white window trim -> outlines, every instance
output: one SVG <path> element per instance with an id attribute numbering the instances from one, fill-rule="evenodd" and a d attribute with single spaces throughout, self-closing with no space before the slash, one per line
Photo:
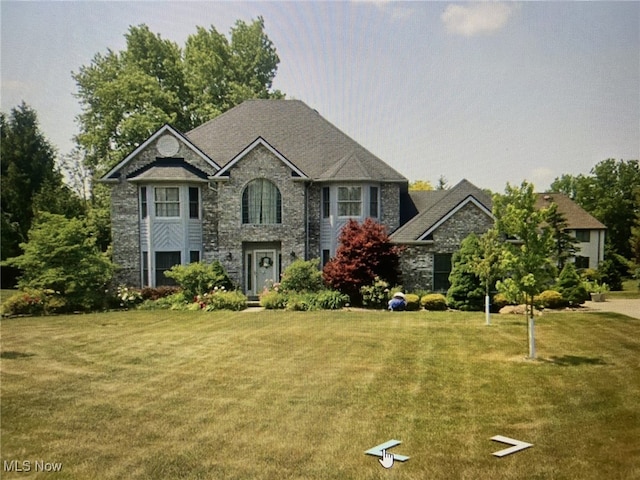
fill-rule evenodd
<path id="1" fill-rule="evenodd" d="M 153 185 L 152 190 L 152 195 L 153 215 L 155 219 L 162 220 L 173 220 L 180 219 L 183 214 L 183 210 L 184 206 L 182 189 L 180 185 Z M 178 189 L 178 216 L 171 216 L 157 215 L 157 209 L 158 203 L 167 204 L 174 204 L 177 202 L 158 202 L 156 199 L 156 190 L 160 188 L 165 189 Z"/>
<path id="2" fill-rule="evenodd" d="M 363 198 L 363 185 L 359 184 L 353 184 L 351 185 L 341 185 L 337 186 L 336 191 L 336 203 L 338 218 L 344 219 L 345 218 L 362 218 L 364 205 Z M 358 201 L 354 200 L 340 200 L 340 188 L 348 188 L 346 189 L 357 188 L 360 192 L 360 198 Z M 340 207 L 341 203 L 352 204 L 359 203 L 360 207 L 360 213 L 357 215 L 340 215 Z"/>

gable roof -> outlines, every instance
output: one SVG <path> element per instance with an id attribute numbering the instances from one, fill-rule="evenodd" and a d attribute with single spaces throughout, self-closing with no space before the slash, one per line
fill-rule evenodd
<path id="1" fill-rule="evenodd" d="M 316 111 L 299 100 L 248 100 L 187 133 L 186 137 L 209 157 L 223 168 L 260 137 L 309 178 L 319 181 L 342 180 L 341 175 L 349 176 L 348 180 L 374 180 L 382 182 L 407 182 L 406 178 L 325 119 Z"/>
<path id="2" fill-rule="evenodd" d="M 537 193 L 536 208 L 548 207 L 552 203 L 558 204 L 558 212 L 564 215 L 567 222 L 567 229 L 606 229 L 607 227 L 581 207 L 566 195 L 561 193 Z"/>
<path id="3" fill-rule="evenodd" d="M 274 155 L 295 173 L 297 177 L 307 178 L 306 174 L 292 163 L 283 155 L 261 137 L 259 137 L 245 148 L 221 169 L 216 173 L 215 177 L 220 177 L 225 176 L 230 168 L 232 167 L 254 149 L 259 146 L 262 146 L 268 150 Z"/>
<path id="4" fill-rule="evenodd" d="M 475 204 L 489 216 L 491 216 L 492 202 L 490 196 L 465 179 L 449 190 L 413 192 L 408 192 L 418 213 L 390 236 L 392 240 L 399 243 L 421 241 L 462 207 L 469 203 Z"/>
<path id="5" fill-rule="evenodd" d="M 173 135 L 178 141 L 184 144 L 218 172 L 220 166 L 197 147 L 183 135 L 173 127 L 167 124 L 165 124 L 154 133 L 144 142 L 135 149 L 121 161 L 100 178 L 100 181 L 107 182 L 112 181 L 118 178 L 119 171 L 138 155 L 141 152 L 161 136 L 168 133 Z"/>

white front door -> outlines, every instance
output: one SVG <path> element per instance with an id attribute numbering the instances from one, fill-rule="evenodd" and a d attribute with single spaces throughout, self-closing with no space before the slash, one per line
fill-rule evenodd
<path id="1" fill-rule="evenodd" d="M 251 295 L 257 295 L 261 293 L 265 287 L 279 281 L 277 274 L 277 254 L 276 250 L 261 250 L 257 249 L 252 252 L 252 270 L 251 275 L 253 276 L 251 284 L 252 288 L 247 293 Z"/>

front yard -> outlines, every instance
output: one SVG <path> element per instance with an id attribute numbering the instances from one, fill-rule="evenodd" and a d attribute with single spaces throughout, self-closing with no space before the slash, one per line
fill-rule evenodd
<path id="1" fill-rule="evenodd" d="M 623 479 L 640 477 L 640 321 L 605 313 L 551 313 L 537 319 L 538 361 L 526 361 L 527 337 L 525 318 L 494 316 L 494 325 L 485 327 L 483 313 L 292 312 L 213 312 L 134 311 L 72 316 L 3 319 L 1 326 L 1 442 L 2 478 L 93 479 L 205 479 L 214 478 L 249 479 L 465 479 Z M 391 452 L 412 457 L 386 470 L 364 451 L 392 438 L 403 442 Z M 489 440 L 497 434 L 533 443 L 533 447 L 500 459 L 490 454 L 507 446 Z M 36 461 L 61 464 L 61 472 L 36 472 Z M 15 471 L 29 461 L 30 473 Z"/>

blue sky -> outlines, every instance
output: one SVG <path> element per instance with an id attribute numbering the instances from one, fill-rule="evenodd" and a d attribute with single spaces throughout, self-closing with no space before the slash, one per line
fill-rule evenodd
<path id="1" fill-rule="evenodd" d="M 198 26 L 213 26 L 226 34 L 237 19 L 249 21 L 261 15 L 281 60 L 274 87 L 318 110 L 326 118 L 411 180 L 424 179 L 435 183 L 441 174 L 453 185 L 464 177 L 481 187 L 503 192 L 506 182 L 532 181 L 542 191 L 558 175 L 585 173 L 604 158 L 635 159 L 640 157 L 640 2 L 537 2 L 515 3 L 392 2 L 16 2 L 0 1 L 1 27 L 1 108 L 6 114 L 23 100 L 37 110 L 44 134 L 62 154 L 71 151 L 78 107 L 71 72 L 89 64 L 95 53 L 125 48 L 124 34 L 130 25 L 147 24 L 151 30 L 182 45 Z"/>

